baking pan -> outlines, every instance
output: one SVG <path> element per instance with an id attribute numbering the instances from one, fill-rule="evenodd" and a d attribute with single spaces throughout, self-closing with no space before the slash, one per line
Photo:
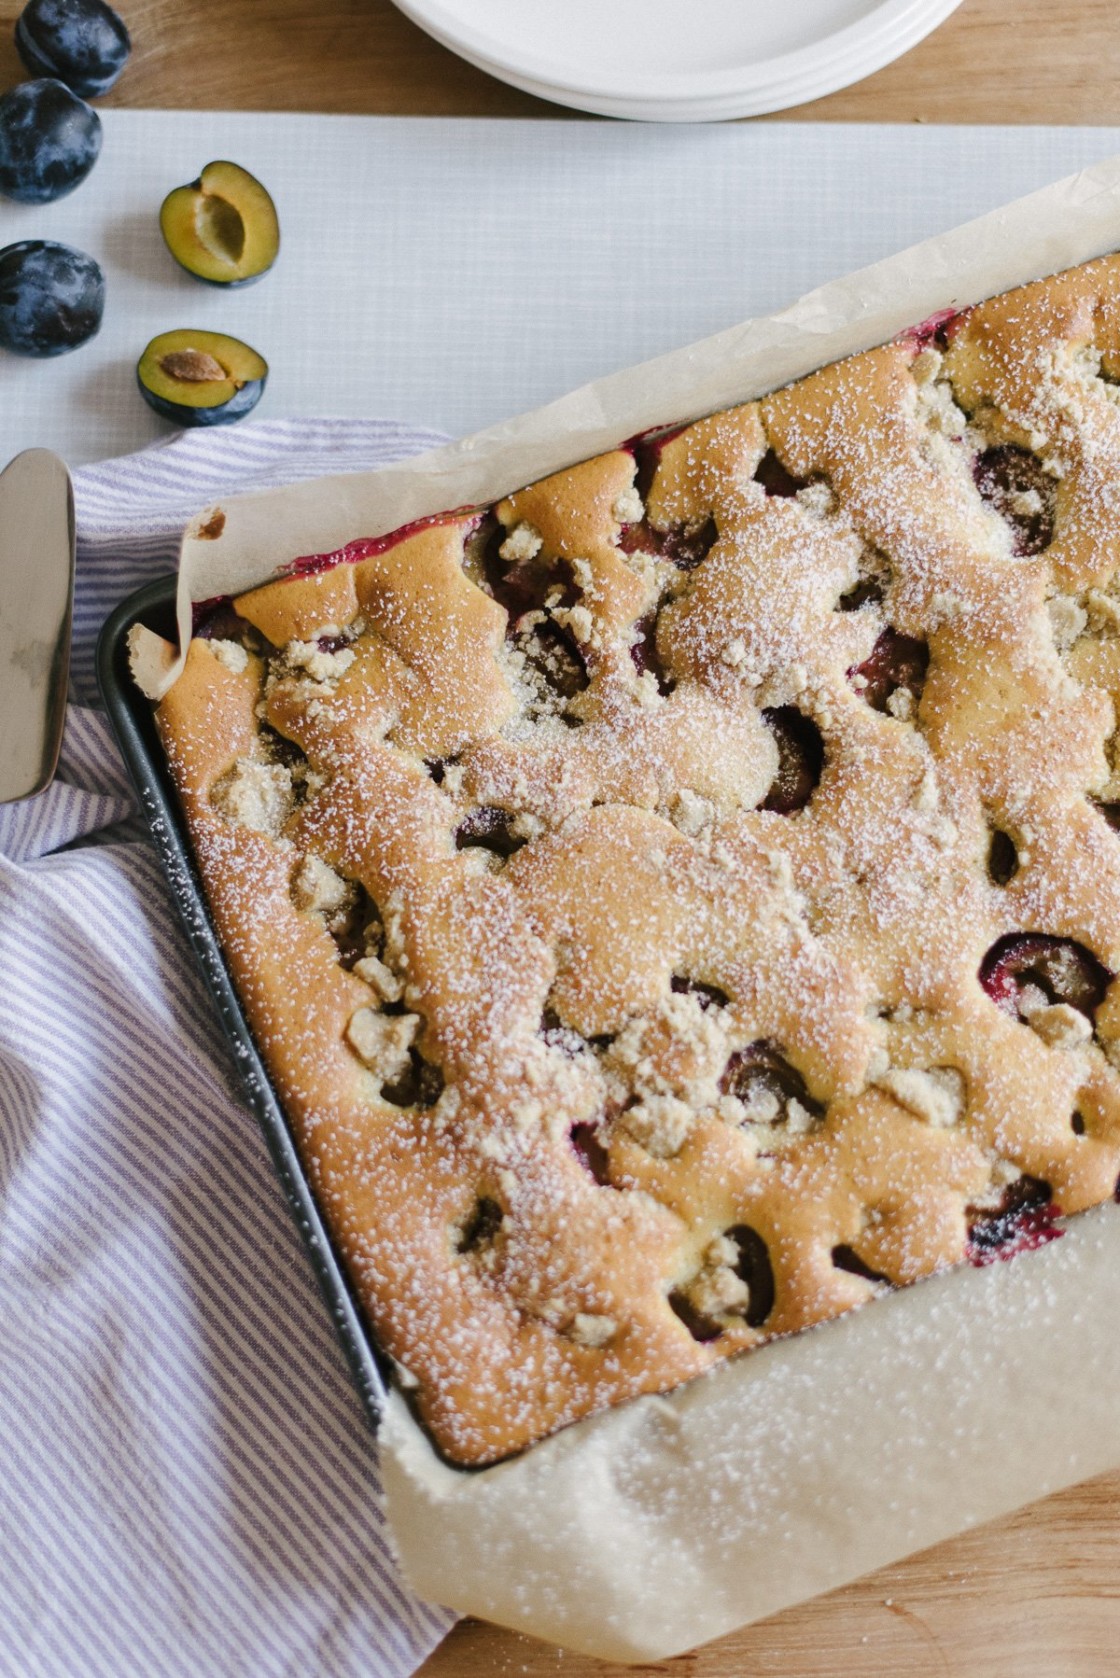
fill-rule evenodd
<path id="1" fill-rule="evenodd" d="M 296 1221 L 371 1424 L 376 1427 L 385 1402 L 388 1365 L 373 1343 L 371 1330 L 331 1241 L 303 1169 L 291 1130 L 273 1090 L 224 961 L 189 846 L 186 832 L 149 703 L 130 677 L 126 636 L 137 621 L 169 639 L 176 640 L 175 613 L 176 576 L 171 573 L 143 587 L 120 604 L 101 628 L 96 655 L 97 680 L 108 715 L 166 875 L 169 888 L 229 1044 L 249 1104 L 256 1115 L 287 1200 Z"/>

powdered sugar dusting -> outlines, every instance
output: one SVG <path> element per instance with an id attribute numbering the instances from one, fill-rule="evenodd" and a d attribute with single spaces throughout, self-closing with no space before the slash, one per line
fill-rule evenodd
<path id="1" fill-rule="evenodd" d="M 1056 1204 L 1067 1213 L 1109 1198 L 1120 1172 L 1120 992 L 1120 846 L 1103 806 L 1120 800 L 1114 733 L 1120 676 L 1115 547 L 1120 419 L 1110 388 L 1117 264 L 1111 259 L 989 303 L 819 373 L 767 399 L 575 466 L 478 514 L 446 515 L 315 563 L 234 603 L 258 637 L 244 663 L 199 641 L 160 715 L 226 950 L 325 1206 L 386 1346 L 414 1379 L 413 1400 L 449 1457 L 488 1462 L 600 1406 L 671 1386 L 764 1339 L 797 1331 L 970 1255 L 1048 1239 Z M 1083 960 L 1084 950 L 1110 983 L 1086 1001 Z"/>

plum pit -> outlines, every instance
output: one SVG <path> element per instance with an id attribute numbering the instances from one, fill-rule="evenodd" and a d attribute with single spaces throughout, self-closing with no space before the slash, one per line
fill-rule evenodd
<path id="1" fill-rule="evenodd" d="M 226 425 L 243 417 L 255 407 L 262 396 L 268 376 L 268 363 L 252 347 L 229 335 L 200 330 L 180 329 L 158 335 L 147 345 L 137 364 L 137 380 L 142 395 L 155 412 L 183 427 Z"/>

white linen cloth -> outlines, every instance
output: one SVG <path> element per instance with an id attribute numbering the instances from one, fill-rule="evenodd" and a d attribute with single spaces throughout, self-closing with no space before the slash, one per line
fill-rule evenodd
<path id="1" fill-rule="evenodd" d="M 189 514 L 220 493 L 385 463 L 443 439 L 380 421 L 281 421 L 242 426 L 234 434 L 194 434 L 75 474 L 79 540 L 71 695 L 59 778 L 38 798 L 0 809 L 0 1674 L 24 1678 L 404 1678 L 452 1624 L 452 1615 L 414 1600 L 399 1578 L 385 1533 L 375 1446 L 315 1282 L 176 915 L 95 692 L 92 649 L 103 617 L 130 590 L 173 567 L 178 535 Z"/>

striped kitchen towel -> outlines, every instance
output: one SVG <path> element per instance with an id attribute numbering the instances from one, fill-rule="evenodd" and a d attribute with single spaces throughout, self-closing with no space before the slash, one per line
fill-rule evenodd
<path id="1" fill-rule="evenodd" d="M 178 535 L 189 514 L 220 493 L 386 463 L 443 439 L 388 424 L 314 421 L 247 424 L 233 435 L 197 434 L 75 474 L 79 536 L 72 691 L 59 778 L 38 798 L 0 810 L 0 1673 L 14 1678 L 397 1678 L 414 1670 L 451 1624 L 450 1614 L 417 1601 L 400 1580 L 385 1533 L 375 1446 L 253 1117 L 240 1098 L 232 1064 L 175 915 L 104 717 L 96 706 L 92 655 L 98 626 L 119 598 L 173 566 Z"/>

